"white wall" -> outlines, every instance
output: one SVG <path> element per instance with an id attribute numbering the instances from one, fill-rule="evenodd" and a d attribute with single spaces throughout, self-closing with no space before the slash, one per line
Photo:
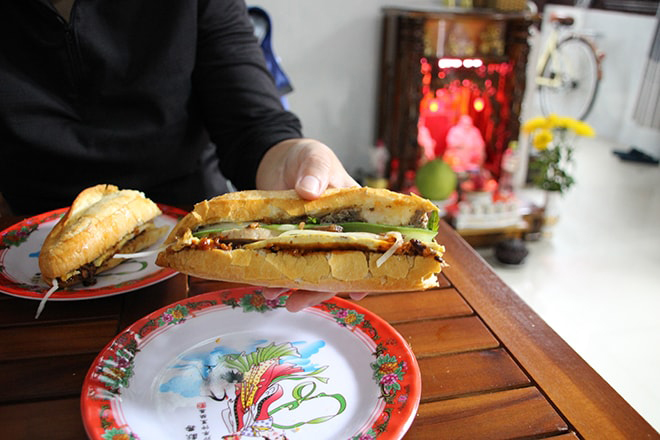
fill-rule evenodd
<path id="1" fill-rule="evenodd" d="M 291 110 L 301 118 L 305 135 L 321 140 L 333 148 L 350 172 L 369 166 L 368 152 L 374 141 L 376 113 L 382 10 L 384 6 L 411 6 L 413 2 L 391 2 L 380 0 L 273 0 L 269 1 L 248 1 L 248 5 L 261 7 L 269 13 L 273 23 L 272 41 L 274 49 L 295 90 L 287 96 Z M 413 3 L 422 6 L 438 6 L 439 0 L 429 0 Z"/>
<path id="2" fill-rule="evenodd" d="M 251 1 L 247 4 L 261 7 L 269 13 L 273 22 L 273 46 L 295 90 L 287 96 L 291 109 L 301 118 L 306 136 L 317 138 L 333 148 L 350 172 L 369 166 L 368 151 L 374 141 L 376 112 L 382 12 L 382 7 L 438 7 L 442 0 L 395 1 L 379 0 L 274 0 Z M 660 153 L 660 131 L 641 129 L 632 121 L 632 114 L 655 24 L 655 17 L 590 10 L 578 19 L 578 24 L 602 34 L 597 43 L 607 54 L 604 63 L 604 76 L 595 109 L 588 120 L 601 136 L 630 145 L 637 145 L 651 152 Z M 523 117 L 539 115 L 533 89 L 526 95 Z M 548 10 L 562 7 L 549 5 Z M 533 49 L 530 61 L 535 61 Z"/>
<path id="3" fill-rule="evenodd" d="M 640 127 L 632 118 L 653 38 L 657 19 L 653 16 L 578 8 L 558 5 L 549 5 L 545 7 L 543 32 L 531 40 L 536 46 L 530 58 L 530 68 L 534 68 L 539 45 L 544 43 L 548 31 L 547 18 L 552 13 L 574 16 L 576 30 L 595 34 L 596 45 L 606 54 L 603 60 L 603 76 L 593 110 L 586 121 L 594 127 L 598 137 L 619 143 L 625 148 L 635 145 L 655 156 L 660 154 L 660 130 Z M 541 114 L 532 81 L 528 81 L 528 87 L 523 112 L 523 119 Z M 531 74 L 535 70 L 527 70 Z"/>

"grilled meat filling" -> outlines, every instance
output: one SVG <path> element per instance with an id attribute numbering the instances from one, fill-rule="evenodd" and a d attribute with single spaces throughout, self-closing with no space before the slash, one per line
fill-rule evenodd
<path id="1" fill-rule="evenodd" d="M 196 250 L 208 250 L 217 249 L 227 251 L 240 248 L 244 245 L 258 241 L 251 232 L 255 229 L 247 228 L 240 230 L 232 230 L 231 234 L 223 234 L 213 237 L 205 237 L 191 243 L 189 248 Z M 279 243 L 263 248 L 272 252 L 288 252 L 297 255 L 303 255 L 309 253 L 336 250 L 357 250 L 367 252 L 374 250 L 366 246 L 355 243 L 328 242 L 328 243 L 319 242 L 311 244 L 289 243 Z M 443 261 L 441 257 L 432 249 L 420 240 L 410 239 L 402 244 L 394 254 L 412 256 L 432 256 L 438 261 Z M 388 244 L 380 247 L 377 252 L 386 252 L 394 243 L 394 237 L 384 237 Z M 329 225 L 320 229 L 331 232 L 342 232 L 342 228 L 338 225 Z M 240 231 L 249 231 L 241 237 Z"/>
<path id="2" fill-rule="evenodd" d="M 120 252 L 121 249 L 127 246 L 145 232 L 148 228 L 153 227 L 153 222 L 137 227 L 123 240 L 119 241 L 116 245 L 109 249 L 96 259 L 83 265 L 65 277 L 56 278 L 60 287 L 70 286 L 80 282 L 87 287 L 97 283 L 96 275 L 101 269 L 105 265 L 112 260 L 114 255 Z"/>

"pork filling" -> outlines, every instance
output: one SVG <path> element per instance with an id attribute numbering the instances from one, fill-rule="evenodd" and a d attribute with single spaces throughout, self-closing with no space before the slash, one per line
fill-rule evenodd
<path id="1" fill-rule="evenodd" d="M 338 250 L 356 250 L 366 252 L 375 252 L 384 253 L 395 244 L 395 238 L 391 236 L 383 236 L 384 243 L 375 250 L 365 245 L 349 242 L 283 243 L 278 243 L 262 248 L 272 252 L 287 252 L 299 256 L 315 252 L 324 252 Z M 214 237 L 206 237 L 195 240 L 189 245 L 187 249 L 200 250 L 211 250 L 215 249 L 229 251 L 242 248 L 247 244 L 259 241 L 250 237 L 251 233 L 239 237 L 237 233 L 219 235 Z M 393 254 L 398 255 L 431 257 L 442 263 L 442 257 L 438 252 L 419 240 L 411 239 L 402 244 Z M 229 234 L 234 238 L 228 238 Z"/>
<path id="2" fill-rule="evenodd" d="M 129 246 L 131 242 L 135 240 L 149 228 L 154 227 L 153 221 L 137 227 L 114 246 L 106 251 L 101 256 L 90 262 L 83 265 L 76 270 L 63 277 L 56 278 L 60 286 L 69 286 L 81 282 L 85 287 L 94 285 L 97 281 L 96 276 L 99 271 L 101 271 L 105 264 L 110 261 L 115 254 L 119 253 L 122 248 Z"/>

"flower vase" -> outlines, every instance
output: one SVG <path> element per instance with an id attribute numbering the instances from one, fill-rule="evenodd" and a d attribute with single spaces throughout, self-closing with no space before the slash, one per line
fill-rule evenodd
<path id="1" fill-rule="evenodd" d="M 542 229 L 547 232 L 551 231 L 556 224 L 558 223 L 560 215 L 560 206 L 561 192 L 557 191 L 544 191 L 543 212 L 543 224 Z"/>

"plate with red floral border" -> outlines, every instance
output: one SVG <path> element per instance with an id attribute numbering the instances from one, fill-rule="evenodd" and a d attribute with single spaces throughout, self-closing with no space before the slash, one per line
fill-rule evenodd
<path id="1" fill-rule="evenodd" d="M 0 292 L 23 298 L 41 300 L 50 288 L 41 278 L 38 263 L 38 255 L 45 238 L 59 220 L 67 212 L 68 208 L 62 208 L 26 219 L 0 232 Z M 121 294 L 154 284 L 174 276 L 178 272 L 155 265 L 156 254 L 144 257 L 130 259 L 111 270 L 98 275 L 96 283 L 90 287 L 80 284 L 57 290 L 50 296 L 49 301 L 83 300 Z M 158 204 L 163 214 L 155 219 L 156 226 L 170 226 L 170 230 L 186 212 L 177 208 Z"/>
<path id="2" fill-rule="evenodd" d="M 404 338 L 383 319 L 347 300 L 335 298 L 293 314 L 284 309 L 285 297 L 267 301 L 256 286 L 211 292 L 179 301 L 145 316 L 123 331 L 100 352 L 85 377 L 81 398 L 82 417 L 88 436 L 94 440 L 116 438 L 131 439 L 290 439 L 338 440 L 401 439 L 416 416 L 421 393 L 421 377 L 416 359 Z"/>

